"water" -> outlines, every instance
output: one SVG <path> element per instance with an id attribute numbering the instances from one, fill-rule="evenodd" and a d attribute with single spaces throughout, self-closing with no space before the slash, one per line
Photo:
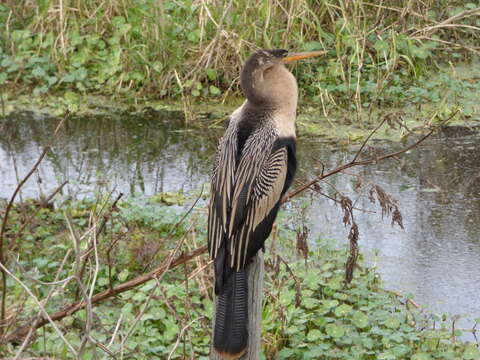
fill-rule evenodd
<path id="1" fill-rule="evenodd" d="M 354 206 L 367 210 L 377 210 L 376 214 L 365 212 L 355 212 L 360 232 L 360 245 L 362 250 L 368 249 L 367 256 L 369 263 L 378 266 L 387 288 L 406 294 L 414 294 L 414 300 L 436 312 L 464 316 L 457 325 L 467 328 L 473 325 L 472 319 L 479 317 L 480 312 L 480 157 L 478 150 L 480 146 L 480 136 L 459 131 L 435 137 L 419 148 L 402 157 L 402 162 L 391 161 L 357 169 L 354 173 L 363 177 L 363 182 L 379 184 L 387 193 L 397 198 L 403 217 L 404 231 L 397 226 L 392 227 L 390 219 L 381 219 L 381 211 L 364 196 L 359 198 L 354 189 L 354 177 L 339 176 L 331 181 L 337 189 L 341 189 L 353 199 L 358 199 Z M 335 239 L 346 239 L 348 230 L 341 226 L 342 215 L 339 207 L 331 206 L 330 201 L 322 200 L 313 202 L 307 213 L 313 234 Z M 326 155 L 326 160 L 335 163 L 342 163 L 345 153 Z M 392 151 L 391 145 L 382 145 L 383 151 Z M 378 250 L 377 256 L 373 250 Z"/>
<path id="2" fill-rule="evenodd" d="M 167 113 L 163 119 L 157 114 L 153 117 L 144 116 L 140 122 L 137 117 L 121 116 L 78 118 L 68 120 L 39 169 L 22 191 L 23 197 L 36 197 L 40 194 L 46 195 L 60 183 L 68 179 L 69 183 L 64 189 L 64 195 L 77 198 L 91 195 L 92 189 L 105 190 L 114 189 L 128 195 L 140 194 L 151 195 L 159 192 L 183 190 L 187 191 L 197 188 L 200 183 L 208 181 L 208 171 L 216 145 L 206 137 L 201 142 L 196 133 L 183 128 L 179 113 Z M 9 118 L 0 128 L 0 184 L 0 197 L 9 198 L 17 185 L 16 166 L 19 176 L 27 174 L 51 137 L 59 120 L 23 113 Z"/>
<path id="3" fill-rule="evenodd" d="M 474 318 L 480 317 L 480 161 L 480 136 L 463 128 L 454 128 L 445 131 L 399 159 L 348 170 L 349 175 L 338 175 L 328 179 L 329 184 L 321 184 L 322 191 L 333 195 L 335 189 L 351 197 L 356 207 L 366 210 L 354 212 L 360 230 L 360 246 L 370 264 L 377 266 L 388 288 L 405 294 L 412 293 L 416 302 L 436 312 L 463 315 L 458 327 L 472 327 Z M 70 119 L 65 125 L 43 163 L 21 193 L 22 198 L 47 195 L 66 179 L 70 183 L 62 190 L 63 196 L 82 197 L 91 195 L 94 190 L 117 190 L 129 195 L 148 195 L 168 191 L 196 191 L 208 181 L 213 156 L 221 129 L 201 130 L 185 129 L 179 113 L 155 114 L 142 116 L 104 116 Z M 0 197 L 9 198 L 19 181 L 30 169 L 49 140 L 58 121 L 29 113 L 13 115 L 0 125 Z M 300 170 L 296 180 L 297 185 L 321 171 L 322 163 L 328 170 L 353 158 L 356 149 L 337 148 L 319 141 L 300 139 L 298 146 Z M 345 242 L 348 230 L 343 226 L 341 209 L 330 200 L 315 196 L 305 214 L 310 228 L 310 238 L 323 237 Z M 405 230 L 390 225 L 390 219 L 382 219 L 378 206 L 356 192 L 355 185 L 362 178 L 364 193 L 369 184 L 378 184 L 389 194 L 397 198 L 402 213 Z M 379 153 L 389 152 L 398 148 L 399 144 L 379 143 L 374 145 Z"/>

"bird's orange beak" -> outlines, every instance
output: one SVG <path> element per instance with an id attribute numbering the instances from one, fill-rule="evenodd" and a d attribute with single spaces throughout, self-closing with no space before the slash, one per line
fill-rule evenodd
<path id="1" fill-rule="evenodd" d="M 292 53 L 285 57 L 281 60 L 283 63 L 287 63 L 304 59 L 317 56 L 325 55 L 328 51 L 312 51 L 310 52 L 306 52 Z"/>

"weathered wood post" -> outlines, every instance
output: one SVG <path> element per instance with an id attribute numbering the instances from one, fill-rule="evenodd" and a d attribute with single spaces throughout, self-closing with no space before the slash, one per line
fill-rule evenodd
<path id="1" fill-rule="evenodd" d="M 261 347 L 261 329 L 263 295 L 264 275 L 264 265 L 263 252 L 261 249 L 253 259 L 248 268 L 248 313 L 249 317 L 248 322 L 248 331 L 249 337 L 248 339 L 247 352 L 239 359 L 244 360 L 258 360 Z M 220 356 L 219 357 L 211 346 L 210 360 L 223 360 Z M 215 321 L 215 318 L 212 324 L 212 334 Z"/>

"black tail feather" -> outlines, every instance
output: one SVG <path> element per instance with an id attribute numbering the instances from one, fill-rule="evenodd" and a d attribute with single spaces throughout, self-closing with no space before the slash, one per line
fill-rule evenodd
<path id="1" fill-rule="evenodd" d="M 227 278 L 222 290 L 217 295 L 217 301 L 213 344 L 216 351 L 224 357 L 234 359 L 240 357 L 246 350 L 248 338 L 248 276 L 247 269 L 241 269 L 239 272 L 233 271 Z"/>

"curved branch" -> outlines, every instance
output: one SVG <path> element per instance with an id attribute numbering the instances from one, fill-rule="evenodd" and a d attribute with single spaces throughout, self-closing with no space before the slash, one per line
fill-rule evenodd
<path id="1" fill-rule="evenodd" d="M 305 190 L 311 186 L 326 178 L 336 174 L 345 170 L 352 167 L 360 165 L 367 165 L 390 158 L 394 157 L 406 152 L 419 145 L 424 141 L 431 135 L 432 135 L 435 129 L 431 129 L 426 135 L 422 136 L 419 140 L 412 144 L 398 151 L 386 154 L 378 157 L 362 160 L 357 160 L 358 152 L 355 156 L 353 160 L 346 164 L 344 164 L 326 173 L 322 174 L 318 176 L 312 180 L 302 185 L 296 189 L 284 196 L 281 203 L 285 203 Z M 370 135 L 368 139 L 372 136 Z M 362 143 L 362 148 L 364 146 Z"/>
<path id="2" fill-rule="evenodd" d="M 31 169 L 27 174 L 21 181 L 17 186 L 7 205 L 2 222 L 0 232 L 0 263 L 5 266 L 4 237 L 7 225 L 8 218 L 14 202 L 18 194 L 23 186 L 37 169 L 40 164 L 50 149 L 53 142 L 58 132 L 67 118 L 68 114 L 63 118 L 61 119 L 56 128 L 50 141 L 41 154 Z M 1 268 L 2 286 L 2 292 L 0 316 L 0 323 L 3 323 L 5 319 L 6 309 L 6 296 L 7 292 L 6 285 L 6 275 L 5 271 Z M 4 328 L 0 327 L 0 336 L 3 332 L 3 329 Z"/>

